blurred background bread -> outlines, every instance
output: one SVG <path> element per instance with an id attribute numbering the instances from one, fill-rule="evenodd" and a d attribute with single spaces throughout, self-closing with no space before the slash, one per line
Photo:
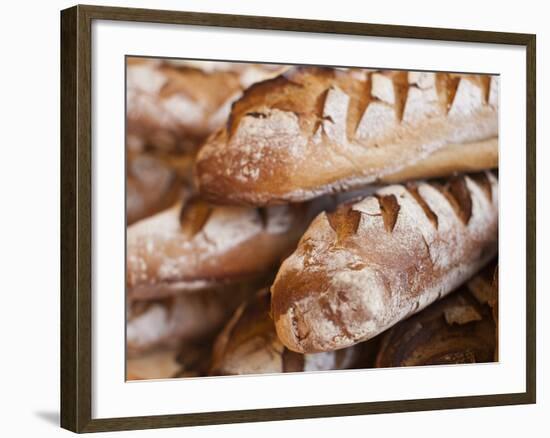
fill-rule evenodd
<path id="1" fill-rule="evenodd" d="M 127 66 L 127 145 L 132 152 L 142 151 L 146 148 L 167 152 L 194 152 L 206 137 L 225 122 L 232 102 L 239 97 L 244 89 L 253 83 L 273 76 L 285 68 L 275 65 L 208 62 L 145 58 L 128 58 L 131 60 Z"/>

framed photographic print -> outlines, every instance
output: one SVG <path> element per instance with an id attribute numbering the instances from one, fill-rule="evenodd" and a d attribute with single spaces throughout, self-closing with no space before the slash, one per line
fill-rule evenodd
<path id="1" fill-rule="evenodd" d="M 62 209 L 61 426 L 77 432 L 151 428 L 535 403 L 535 35 L 89 6 L 76 6 L 61 12 Z"/>

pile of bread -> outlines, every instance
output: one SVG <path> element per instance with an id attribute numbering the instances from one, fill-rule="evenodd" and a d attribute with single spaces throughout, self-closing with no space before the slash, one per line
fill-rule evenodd
<path id="1" fill-rule="evenodd" d="M 495 273 L 498 242 L 498 77 L 485 75 L 129 58 L 127 68 L 127 277 L 127 379 L 138 379 L 482 362 L 497 360 L 498 292 Z"/>

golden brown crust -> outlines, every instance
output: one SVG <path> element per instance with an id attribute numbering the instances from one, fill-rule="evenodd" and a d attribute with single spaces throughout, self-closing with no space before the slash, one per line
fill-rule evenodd
<path id="1" fill-rule="evenodd" d="M 449 145 L 460 145 L 493 138 L 498 134 L 496 97 L 488 98 L 499 89 L 493 85 L 498 77 L 391 71 L 345 70 L 315 67 L 294 67 L 276 78 L 252 85 L 234 104 L 226 127 L 211 136 L 199 153 L 196 166 L 200 192 L 209 199 L 227 203 L 261 205 L 301 201 L 326 193 L 346 190 L 363 185 L 401 171 Z M 453 152 L 455 171 L 469 167 L 473 162 L 461 163 L 461 155 Z M 442 164 L 449 168 L 451 161 L 447 159 Z"/>
<path id="2" fill-rule="evenodd" d="M 253 64 L 244 64 L 224 63 L 224 68 L 218 67 L 213 63 L 203 62 L 150 59 L 132 59 L 127 66 L 127 143 L 130 150 L 138 151 L 148 146 L 158 150 L 173 152 L 192 152 L 212 132 L 223 124 L 229 112 L 231 102 L 239 96 L 244 88 L 252 82 L 270 77 L 275 73 L 272 67 Z"/>
<path id="3" fill-rule="evenodd" d="M 330 214 L 321 213 L 312 223 L 302 238 L 296 251 L 283 262 L 272 287 L 272 310 L 279 338 L 290 349 L 300 352 L 328 351 L 348 346 L 371 338 L 453 290 L 477 271 L 496 253 L 498 237 L 498 181 L 492 173 L 482 176 L 461 176 L 437 182 L 420 182 L 408 187 L 400 185 L 387 186 L 359 202 L 342 206 Z M 490 186 L 490 195 L 486 189 L 486 181 Z"/>
<path id="4" fill-rule="evenodd" d="M 213 348 L 212 364 L 209 375 L 255 374 L 328 370 L 349 368 L 356 364 L 361 357 L 362 348 L 354 347 L 333 352 L 304 355 L 286 349 L 277 337 L 273 321 L 269 315 L 270 303 L 269 289 L 264 289 L 239 307 L 224 329 L 218 336 Z"/>
<path id="5" fill-rule="evenodd" d="M 491 316 L 489 306 L 478 303 L 467 286 L 463 286 L 458 290 L 410 318 L 400 322 L 382 335 L 381 344 L 376 361 L 376 367 L 390 367 L 491 362 L 494 360 L 495 342 L 495 327 Z"/>

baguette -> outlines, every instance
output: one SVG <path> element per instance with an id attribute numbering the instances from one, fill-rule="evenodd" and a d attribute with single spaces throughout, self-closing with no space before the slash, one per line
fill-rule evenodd
<path id="1" fill-rule="evenodd" d="M 253 297 L 238 308 L 232 318 L 218 336 L 214 345 L 210 375 L 228 375 L 316 371 L 335 369 L 344 369 L 355 366 L 363 355 L 361 349 L 357 346 L 332 352 L 303 355 L 286 349 L 277 337 L 273 321 L 269 315 L 270 303 L 270 296 L 268 288 L 260 291 Z"/>
<path id="2" fill-rule="evenodd" d="M 268 205 L 287 202 L 300 202 L 323 194 L 353 189 L 401 172 L 441 150 L 448 148 L 443 170 L 432 170 L 432 166 L 423 166 L 428 174 L 418 173 L 414 177 L 429 177 L 433 172 L 446 174 L 464 170 L 479 170 L 497 165 L 497 143 L 493 141 L 482 161 L 470 160 L 461 151 L 461 146 L 493 139 L 498 135 L 498 76 L 418 72 L 349 70 L 314 67 L 295 67 L 272 79 L 252 85 L 233 105 L 227 124 L 210 137 L 197 155 L 196 170 L 200 192 L 206 199 L 222 203 L 257 205 Z"/>
<path id="3" fill-rule="evenodd" d="M 496 254 L 498 238 L 498 180 L 490 171 L 437 182 L 387 186 L 359 202 L 343 205 L 330 214 L 322 213 L 316 217 L 302 238 L 295 252 L 282 263 L 272 288 L 272 311 L 278 335 L 285 346 L 294 351 L 305 353 L 328 351 L 349 346 L 373 337 L 453 290 L 486 264 Z"/>
<path id="4" fill-rule="evenodd" d="M 491 315 L 490 308 L 485 304 L 478 302 L 467 285 L 463 287 L 417 314 L 397 324 L 382 335 L 381 344 L 376 360 L 376 367 L 390 367 L 493 362 L 496 348 L 495 337 L 495 325 Z"/>
<path id="5" fill-rule="evenodd" d="M 158 298 L 182 292 L 209 288 L 256 278 L 265 274 L 292 251 L 313 216 L 310 205 L 299 205 L 258 208 L 215 206 L 195 198 L 189 201 L 176 204 L 171 208 L 131 226 L 127 229 L 127 292 L 129 300 Z"/>
<path id="6" fill-rule="evenodd" d="M 127 64 L 127 145 L 131 151 L 141 151 L 146 147 L 167 152 L 176 152 L 183 153 L 194 152 L 200 144 L 209 134 L 222 125 L 229 113 L 231 102 L 238 98 L 244 88 L 256 81 L 268 78 L 281 71 L 282 67 L 265 66 L 256 64 L 245 64 L 225 63 L 217 67 L 216 63 L 138 58 L 128 58 L 133 60 Z"/>

